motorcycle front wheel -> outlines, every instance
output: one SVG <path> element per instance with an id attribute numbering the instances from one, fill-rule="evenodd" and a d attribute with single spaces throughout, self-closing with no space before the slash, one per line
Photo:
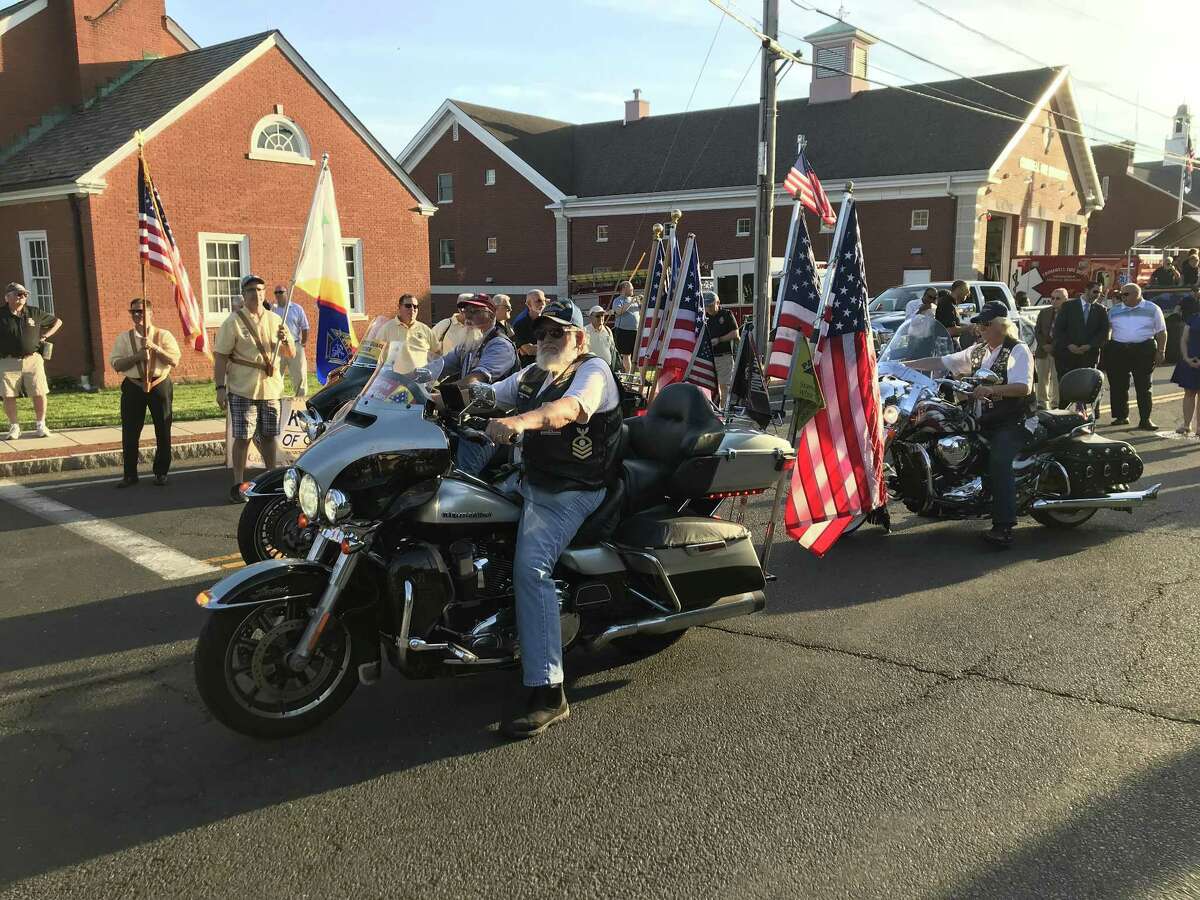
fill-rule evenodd
<path id="1" fill-rule="evenodd" d="M 297 644 L 308 622 L 307 611 L 286 599 L 241 610 L 235 609 L 212 614 L 202 630 L 194 655 L 195 682 L 207 709 L 228 728 L 257 738 L 281 738 L 296 735 L 317 725 L 342 706 L 357 686 L 358 678 L 352 664 L 354 657 L 351 633 L 337 618 L 329 622 L 307 667 L 295 672 L 288 664 L 288 655 Z"/>
<path id="2" fill-rule="evenodd" d="M 269 559 L 290 558 L 302 559 L 307 556 L 315 535 L 315 527 L 301 528 L 298 523 L 299 507 L 295 501 L 288 500 L 282 493 L 259 497 L 251 497 L 243 507 L 239 520 L 237 532 L 238 547 L 243 559 L 248 565 Z"/>

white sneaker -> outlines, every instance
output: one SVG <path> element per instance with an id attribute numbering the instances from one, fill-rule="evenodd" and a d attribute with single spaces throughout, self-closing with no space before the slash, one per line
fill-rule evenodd
<path id="1" fill-rule="evenodd" d="M 40 421 L 36 423 L 35 432 L 36 436 L 42 438 L 50 436 L 52 432 L 48 428 L 45 423 Z"/>
<path id="2" fill-rule="evenodd" d="M 20 438 L 21 432 L 20 426 L 16 423 L 12 423 L 8 429 L 6 439 L 9 440 L 16 440 Z"/>

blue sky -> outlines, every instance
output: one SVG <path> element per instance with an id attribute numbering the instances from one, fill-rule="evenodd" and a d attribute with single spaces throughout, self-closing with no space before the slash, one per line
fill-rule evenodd
<path id="1" fill-rule="evenodd" d="M 499 3 L 476 0 L 364 0 L 271 2 L 267 0 L 168 0 L 167 11 L 202 45 L 278 27 L 391 151 L 399 152 L 446 96 L 576 122 L 618 119 L 633 87 L 641 88 L 654 114 L 675 112 L 690 109 L 758 101 L 757 39 L 704 0 L 509 0 Z M 1179 102 L 1190 102 L 1200 134 L 1200 51 L 1196 42 L 1196 16 L 1182 0 L 1008 0 L 999 19 L 993 0 L 937 0 L 938 8 L 1041 61 L 1071 65 L 1082 116 L 1088 123 L 1161 150 L 1169 121 L 1106 96 L 1105 89 L 1161 113 L 1173 114 Z M 849 22 L 970 76 L 1033 67 L 1031 61 L 960 28 L 909 0 L 845 0 Z M 887 47 L 872 47 L 873 76 L 890 84 L 955 77 Z M 827 17 L 781 0 L 781 42 L 811 54 L 802 37 L 831 23 Z M 781 83 L 780 98 L 806 96 L 810 70 L 796 66 Z M 754 0 L 723 0 L 744 16 L 761 16 L 762 4 Z M 836 13 L 836 0 L 805 0 L 805 4 Z M 701 76 L 701 65 L 710 43 L 714 50 Z M 1142 149 L 1139 158 L 1155 157 L 1151 149 Z M 1185 27 L 1159 27 L 1175 21 Z"/>

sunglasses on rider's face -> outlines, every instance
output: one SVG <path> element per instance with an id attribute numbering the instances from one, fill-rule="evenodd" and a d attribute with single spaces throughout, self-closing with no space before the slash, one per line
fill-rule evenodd
<path id="1" fill-rule="evenodd" d="M 536 330 L 534 336 L 536 342 L 540 342 L 546 340 L 552 340 L 556 341 L 562 339 L 567 332 L 567 329 L 560 327 L 543 327 Z"/>
<path id="2" fill-rule="evenodd" d="M 415 310 L 419 308 L 419 303 L 411 302 L 406 302 L 401 305 L 406 308 Z"/>

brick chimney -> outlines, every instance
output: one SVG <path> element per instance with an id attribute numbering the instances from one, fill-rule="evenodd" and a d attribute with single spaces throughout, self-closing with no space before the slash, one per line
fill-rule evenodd
<path id="1" fill-rule="evenodd" d="M 176 54 L 182 50 L 177 40 L 167 32 L 165 0 L 69 0 L 72 11 L 75 51 L 78 66 L 79 102 L 88 99 L 101 87 L 124 72 L 131 64 L 145 59 Z"/>
<path id="2" fill-rule="evenodd" d="M 641 89 L 633 89 L 633 100 L 625 100 L 624 124 L 628 124 L 649 117 L 649 102 L 641 98 Z"/>
<path id="3" fill-rule="evenodd" d="M 869 47 L 875 43 L 875 39 L 850 25 L 839 22 L 805 37 L 813 49 L 813 62 L 809 98 L 810 104 L 848 100 L 860 91 L 868 89 L 868 63 Z"/>

